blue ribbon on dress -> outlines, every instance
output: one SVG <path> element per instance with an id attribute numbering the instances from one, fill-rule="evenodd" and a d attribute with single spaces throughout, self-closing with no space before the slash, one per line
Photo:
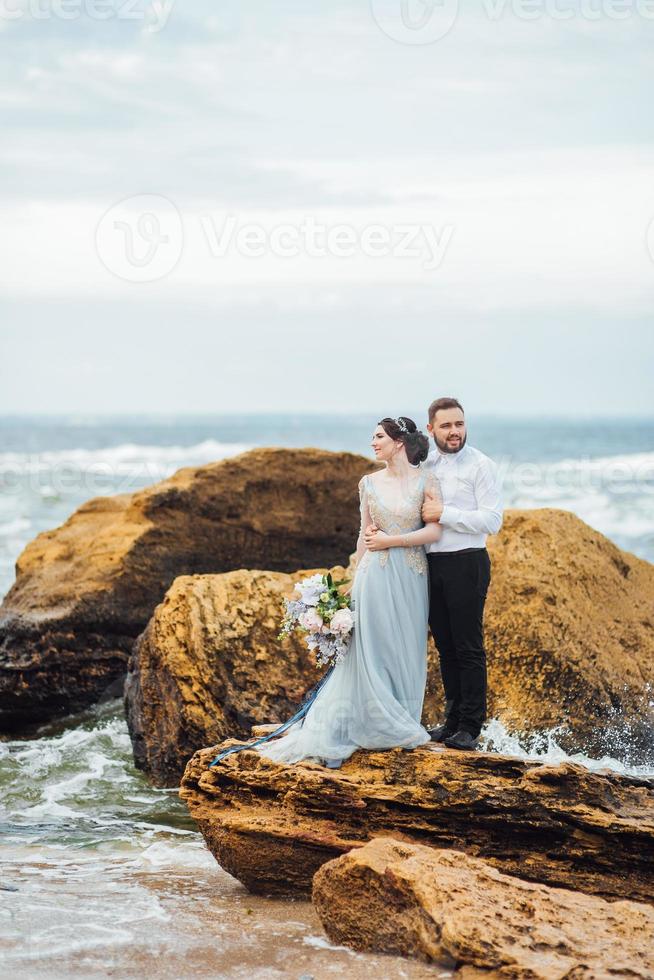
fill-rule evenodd
<path id="1" fill-rule="evenodd" d="M 304 725 L 304 719 L 315 699 L 334 669 L 335 664 L 333 662 L 314 687 L 309 691 L 301 705 L 294 715 L 272 732 L 254 741 L 231 747 L 218 754 L 209 765 L 209 768 L 215 765 L 227 755 L 247 749 L 252 749 L 256 746 L 262 744 L 286 731 L 289 727 L 301 719 L 301 724 Z"/>

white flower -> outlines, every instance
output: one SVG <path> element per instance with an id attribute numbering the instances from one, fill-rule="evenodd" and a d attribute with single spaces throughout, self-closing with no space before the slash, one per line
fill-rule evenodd
<path id="1" fill-rule="evenodd" d="M 320 600 L 320 596 L 324 590 L 324 583 L 321 575 L 316 574 L 296 584 L 295 589 L 301 596 L 301 600 L 305 605 L 312 606 L 316 606 Z"/>
<path id="2" fill-rule="evenodd" d="M 332 618 L 330 622 L 330 628 L 333 633 L 344 635 L 349 633 L 352 629 L 354 622 L 353 616 L 350 610 L 346 608 L 344 608 L 337 611 Z"/>
<path id="3" fill-rule="evenodd" d="M 323 625 L 323 620 L 315 609 L 311 608 L 299 616 L 300 625 L 309 632 L 318 632 Z"/>

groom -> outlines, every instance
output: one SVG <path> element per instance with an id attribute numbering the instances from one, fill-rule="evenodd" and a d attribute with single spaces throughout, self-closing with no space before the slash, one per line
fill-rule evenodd
<path id="1" fill-rule="evenodd" d="M 486 545 L 487 534 L 498 532 L 502 523 L 502 507 L 496 466 L 490 458 L 468 444 L 463 407 L 455 398 L 438 398 L 430 405 L 428 430 L 436 443 L 425 464 L 433 470 L 440 484 L 443 500 L 425 499 L 422 515 L 424 522 L 439 522 L 444 532 L 438 541 L 427 546 L 430 581 L 430 601 L 429 624 L 438 651 L 446 702 L 444 723 L 430 732 L 432 739 L 454 749 L 471 750 L 477 747 L 479 734 L 486 717 L 486 660 L 483 638 L 483 611 L 491 574 L 491 564 Z"/>

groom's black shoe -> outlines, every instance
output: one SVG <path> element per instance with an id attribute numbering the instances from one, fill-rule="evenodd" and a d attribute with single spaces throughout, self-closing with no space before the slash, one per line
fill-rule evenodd
<path id="1" fill-rule="evenodd" d="M 433 742 L 443 742 L 448 738 L 454 735 L 457 729 L 448 726 L 447 724 L 443 724 L 432 729 L 427 730 Z"/>
<path id="2" fill-rule="evenodd" d="M 444 744 L 448 747 L 455 749 L 473 751 L 478 747 L 479 739 L 473 736 L 468 732 L 464 730 L 458 730 L 456 733 L 444 739 Z"/>

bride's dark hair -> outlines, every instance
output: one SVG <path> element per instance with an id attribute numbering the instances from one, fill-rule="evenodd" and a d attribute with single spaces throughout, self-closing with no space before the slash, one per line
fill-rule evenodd
<path id="1" fill-rule="evenodd" d="M 417 428 L 416 423 L 408 417 L 401 416 L 396 419 L 392 418 L 384 418 L 378 423 L 384 430 L 388 436 L 394 440 L 401 440 L 404 444 L 409 464 L 416 465 L 426 460 L 429 450 L 429 443 L 425 434 Z"/>

